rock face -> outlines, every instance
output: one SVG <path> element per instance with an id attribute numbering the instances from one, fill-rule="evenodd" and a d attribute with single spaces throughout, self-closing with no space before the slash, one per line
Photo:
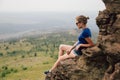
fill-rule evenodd
<path id="1" fill-rule="evenodd" d="M 120 0 L 103 0 L 103 1 L 105 4 L 106 8 L 104 11 L 100 11 L 98 15 L 98 17 L 96 17 L 96 22 L 100 30 L 98 39 L 97 44 L 96 46 L 89 48 L 88 48 L 85 50 L 83 50 L 83 55 L 74 59 L 66 59 L 66 60 L 61 62 L 60 66 L 57 67 L 53 72 L 46 75 L 46 79 L 44 80 L 120 80 Z"/>

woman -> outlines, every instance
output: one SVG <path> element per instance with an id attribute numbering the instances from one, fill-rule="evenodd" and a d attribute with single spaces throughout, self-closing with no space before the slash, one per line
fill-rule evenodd
<path id="1" fill-rule="evenodd" d="M 81 15 L 79 16 L 77 16 L 76 19 L 76 27 L 77 25 L 78 29 L 82 29 L 82 31 L 78 37 L 78 41 L 72 46 L 71 45 L 67 45 L 61 44 L 59 48 L 59 52 L 58 59 L 57 60 L 53 66 L 49 71 L 48 71 L 43 72 L 46 74 L 52 71 L 59 65 L 60 61 L 64 60 L 68 58 L 75 58 L 77 56 L 83 55 L 82 54 L 81 50 L 85 48 L 90 47 L 94 45 L 91 39 L 91 33 L 89 28 L 87 28 L 86 23 L 87 25 L 87 21 L 89 18 L 85 16 Z M 64 50 L 66 53 L 67 54 L 64 54 Z"/>

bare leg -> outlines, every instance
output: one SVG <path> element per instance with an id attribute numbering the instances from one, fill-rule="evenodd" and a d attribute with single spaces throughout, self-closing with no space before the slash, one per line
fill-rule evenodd
<path id="1" fill-rule="evenodd" d="M 72 48 L 72 46 L 68 45 L 61 44 L 59 47 L 59 51 L 58 58 L 64 54 L 64 51 L 68 51 L 67 50 Z"/>
<path id="2" fill-rule="evenodd" d="M 64 60 L 68 58 L 75 58 L 75 56 L 76 56 L 73 52 L 72 50 L 71 52 L 68 56 L 68 54 L 65 54 L 59 57 L 58 59 L 50 70 L 51 72 L 53 70 L 59 65 L 60 61 Z"/>

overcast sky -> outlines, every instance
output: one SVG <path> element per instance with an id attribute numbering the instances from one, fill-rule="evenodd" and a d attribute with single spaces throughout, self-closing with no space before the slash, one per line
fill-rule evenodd
<path id="1" fill-rule="evenodd" d="M 102 1 L 103 0 L 0 0 L 0 12 L 27 12 L 42 11 L 62 11 L 60 12 L 64 11 L 62 12 L 75 11 L 96 11 L 103 10 L 105 7 Z"/>

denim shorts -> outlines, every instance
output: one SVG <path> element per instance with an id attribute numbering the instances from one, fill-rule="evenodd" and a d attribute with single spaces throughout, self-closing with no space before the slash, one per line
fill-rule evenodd
<path id="1" fill-rule="evenodd" d="M 81 50 L 76 50 L 74 49 L 73 51 L 76 56 L 78 56 L 82 55 L 82 54 Z"/>

